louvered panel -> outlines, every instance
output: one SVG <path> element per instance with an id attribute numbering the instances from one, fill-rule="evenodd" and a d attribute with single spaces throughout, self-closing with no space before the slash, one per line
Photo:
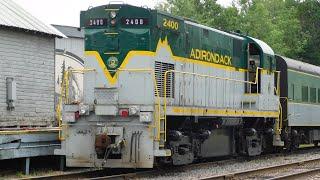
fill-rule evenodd
<path id="1" fill-rule="evenodd" d="M 174 64 L 159 62 L 156 61 L 155 64 L 155 77 L 157 81 L 157 89 L 158 87 L 160 97 L 164 97 L 164 87 L 165 73 L 170 70 L 174 70 Z M 174 73 L 169 73 L 167 78 L 166 87 L 166 97 L 169 97 L 174 98 Z M 155 93 L 156 95 L 156 92 Z"/>

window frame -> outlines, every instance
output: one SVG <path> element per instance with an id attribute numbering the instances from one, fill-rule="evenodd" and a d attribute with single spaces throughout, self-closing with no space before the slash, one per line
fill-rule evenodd
<path id="1" fill-rule="evenodd" d="M 310 103 L 317 103 L 317 88 L 311 87 L 309 88 L 310 94 L 310 98 L 309 96 L 310 100 Z"/>
<path id="2" fill-rule="evenodd" d="M 307 86 L 301 86 L 301 101 L 304 102 L 309 102 L 309 87 Z"/>

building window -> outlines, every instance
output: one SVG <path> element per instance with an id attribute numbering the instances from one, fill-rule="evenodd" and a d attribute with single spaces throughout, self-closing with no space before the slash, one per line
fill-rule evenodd
<path id="1" fill-rule="evenodd" d="M 317 102 L 316 95 L 316 88 L 310 88 L 310 102 L 315 103 Z"/>

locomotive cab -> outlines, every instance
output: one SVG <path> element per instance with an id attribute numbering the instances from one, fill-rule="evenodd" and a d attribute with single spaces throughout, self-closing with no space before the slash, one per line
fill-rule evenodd
<path id="1" fill-rule="evenodd" d="M 255 94 L 261 93 L 261 74 L 263 70 L 267 72 L 269 74 L 276 71 L 275 61 L 274 54 L 273 50 L 265 43 L 264 42 L 257 39 L 250 37 L 246 37 L 248 38 L 247 53 L 247 67 L 248 71 L 246 75 L 246 79 L 251 82 L 257 82 L 254 84 L 248 84 L 246 87 L 246 93 L 251 93 Z M 275 82 L 273 85 L 275 88 L 277 85 Z"/>
<path id="2" fill-rule="evenodd" d="M 255 84 L 248 84 L 246 87 L 246 92 L 249 93 L 260 93 L 260 88 L 261 72 L 259 71 L 261 67 L 260 63 L 262 58 L 262 54 L 258 47 L 255 43 L 249 43 L 248 46 L 248 69 L 247 77 L 248 81 L 253 82 L 258 82 Z M 256 75 L 258 72 L 258 76 L 256 77 Z M 259 78 L 257 79 L 256 79 L 257 77 Z"/>

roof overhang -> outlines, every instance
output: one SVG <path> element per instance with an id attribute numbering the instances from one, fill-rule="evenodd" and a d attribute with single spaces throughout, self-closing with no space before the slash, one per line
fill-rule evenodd
<path id="1" fill-rule="evenodd" d="M 272 55 L 273 56 L 275 55 L 274 52 L 270 46 L 264 42 L 258 39 L 251 37 L 247 36 L 247 38 L 248 38 L 254 42 L 260 47 L 264 54 Z"/>

